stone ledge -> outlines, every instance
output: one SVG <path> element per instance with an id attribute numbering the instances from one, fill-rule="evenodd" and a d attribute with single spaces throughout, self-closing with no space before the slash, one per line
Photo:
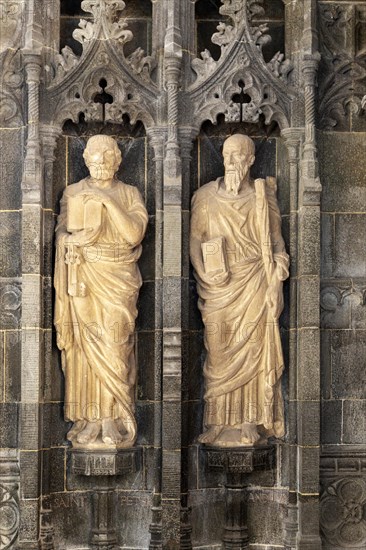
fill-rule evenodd
<path id="1" fill-rule="evenodd" d="M 219 448 L 206 446 L 202 446 L 201 450 L 206 456 L 206 465 L 209 470 L 223 470 L 227 473 L 250 473 L 254 471 L 265 470 L 269 470 L 275 468 L 275 447 L 271 446 L 232 448 Z"/>
<path id="2" fill-rule="evenodd" d="M 101 451 L 92 450 L 70 449 L 68 451 L 70 457 L 71 471 L 74 475 L 95 476 L 109 476 L 124 475 L 139 471 L 141 464 L 141 448 L 137 447 L 128 449 L 116 449 Z"/>

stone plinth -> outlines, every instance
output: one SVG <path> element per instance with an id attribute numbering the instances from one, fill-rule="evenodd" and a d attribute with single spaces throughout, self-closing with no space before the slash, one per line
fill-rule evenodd
<path id="1" fill-rule="evenodd" d="M 223 537 L 222 542 L 225 549 L 243 550 L 249 548 L 249 541 L 247 521 L 247 507 L 246 488 L 250 480 L 250 473 L 257 471 L 271 470 L 275 465 L 275 448 L 272 446 L 233 448 L 217 448 L 205 446 L 203 450 L 205 457 L 206 468 L 211 471 L 224 471 L 225 475 L 225 483 L 226 517 Z"/>
<path id="2" fill-rule="evenodd" d="M 92 527 L 90 537 L 90 547 L 94 550 L 115 550 L 119 548 L 117 539 L 115 509 L 116 511 L 116 493 L 114 489 L 113 476 L 123 476 L 136 472 L 141 468 L 142 458 L 141 448 L 95 450 L 79 449 L 70 448 L 69 452 L 70 456 L 70 466 L 72 474 L 93 478 L 100 477 L 101 486 L 93 480 L 92 485 L 95 489 L 92 495 Z M 111 483 L 105 480 L 110 477 Z"/>
<path id="3" fill-rule="evenodd" d="M 74 449 L 69 450 L 71 458 L 71 472 L 76 475 L 93 476 L 117 476 L 124 475 L 138 471 L 141 463 L 141 448 L 131 448 L 129 449 L 115 449 L 102 451 Z"/>

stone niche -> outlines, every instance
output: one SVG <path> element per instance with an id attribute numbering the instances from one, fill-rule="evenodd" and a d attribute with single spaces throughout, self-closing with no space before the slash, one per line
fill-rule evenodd
<path id="1" fill-rule="evenodd" d="M 253 550 L 336 550 L 365 548 L 365 486 L 366 228 L 365 153 L 366 133 L 366 13 L 363 1 L 301 0 L 0 0 L 0 511 L 0 550 L 133 549 L 249 548 Z M 291 259 L 290 277 L 284 286 L 285 308 L 279 322 L 286 366 L 282 381 L 287 436 L 263 453 L 214 452 L 197 443 L 203 420 L 203 329 L 189 252 L 190 202 L 195 189 L 223 174 L 222 145 L 227 136 L 239 132 L 248 134 L 255 141 L 256 155 L 252 176 L 276 176 L 284 239 Z M 139 264 L 144 282 L 139 296 L 136 341 L 138 376 L 135 395 L 138 438 L 133 451 L 105 456 L 72 453 L 65 437 L 70 427 L 63 419 L 64 382 L 53 322 L 54 229 L 62 191 L 88 174 L 82 156 L 88 137 L 100 133 L 116 137 L 124 159 L 117 177 L 140 188 L 150 218 Z M 235 522 L 239 539 L 235 545 L 228 534 Z M 232 504 L 236 513 L 227 515 Z"/>

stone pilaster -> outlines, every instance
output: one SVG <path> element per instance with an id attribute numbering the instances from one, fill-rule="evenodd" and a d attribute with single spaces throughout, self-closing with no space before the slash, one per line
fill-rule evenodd
<path id="1" fill-rule="evenodd" d="M 315 116 L 317 73 L 319 60 L 316 21 L 316 1 L 308 0 L 304 6 L 304 19 L 303 42 L 304 54 L 302 64 L 302 71 L 304 87 L 305 117 L 305 140 L 302 154 L 299 199 L 298 258 L 298 295 L 297 388 L 297 489 L 299 508 L 299 527 L 297 535 L 297 549 L 302 550 L 320 550 L 321 544 L 319 529 L 319 467 L 320 445 L 320 327 L 319 310 L 320 288 L 320 199 L 321 187 L 318 173 L 317 150 L 315 135 Z"/>

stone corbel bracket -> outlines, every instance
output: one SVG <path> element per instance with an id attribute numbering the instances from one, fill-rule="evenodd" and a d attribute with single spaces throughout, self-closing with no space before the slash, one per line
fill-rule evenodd
<path id="1" fill-rule="evenodd" d="M 54 74 L 43 93 L 43 104 L 48 106 L 48 123 L 61 127 L 66 120 L 70 119 L 77 123 L 82 112 L 85 116 L 85 120 L 121 123 L 123 115 L 128 114 L 133 125 L 138 119 L 142 121 L 146 128 L 151 127 L 154 123 L 158 93 L 156 86 L 151 79 L 151 72 L 154 67 L 154 59 L 150 56 L 145 56 L 143 50 L 139 47 L 126 59 L 123 50 L 123 45 L 132 39 L 132 32 L 127 29 L 127 23 L 118 15 L 125 7 L 123 0 L 83 0 L 82 5 L 83 10 L 92 14 L 93 20 L 81 20 L 73 35 L 83 46 L 83 52 L 79 59 L 69 47 L 64 48 L 61 54 L 57 54 L 54 59 Z M 96 95 L 103 91 L 100 84 L 103 79 L 107 83 L 104 91 L 112 96 L 113 102 L 105 105 L 105 111 L 100 103 L 95 102 Z"/>
<path id="2" fill-rule="evenodd" d="M 268 29 L 262 25 L 253 28 L 251 18 L 262 9 L 259 1 L 238 0 L 234 2 L 222 0 L 223 4 L 220 9 L 220 13 L 227 15 L 233 20 L 233 25 L 219 24 L 218 32 L 213 35 L 212 41 L 222 46 L 221 59 L 214 61 L 207 49 L 202 54 L 202 59 L 194 59 L 191 66 L 198 76 L 196 81 L 186 90 L 195 113 L 194 118 L 198 127 L 206 120 L 216 123 L 217 115 L 224 114 L 227 122 L 258 122 L 260 114 L 264 114 L 266 124 L 276 121 L 282 129 L 290 126 L 292 100 L 298 95 L 289 82 L 288 76 L 291 70 L 291 64 L 278 52 L 271 61 L 266 63 L 262 54 L 262 46 L 272 38 L 266 33 Z M 244 84 L 243 92 L 250 97 L 250 102 L 241 106 L 233 102 L 233 96 L 241 92 L 240 81 Z"/>

